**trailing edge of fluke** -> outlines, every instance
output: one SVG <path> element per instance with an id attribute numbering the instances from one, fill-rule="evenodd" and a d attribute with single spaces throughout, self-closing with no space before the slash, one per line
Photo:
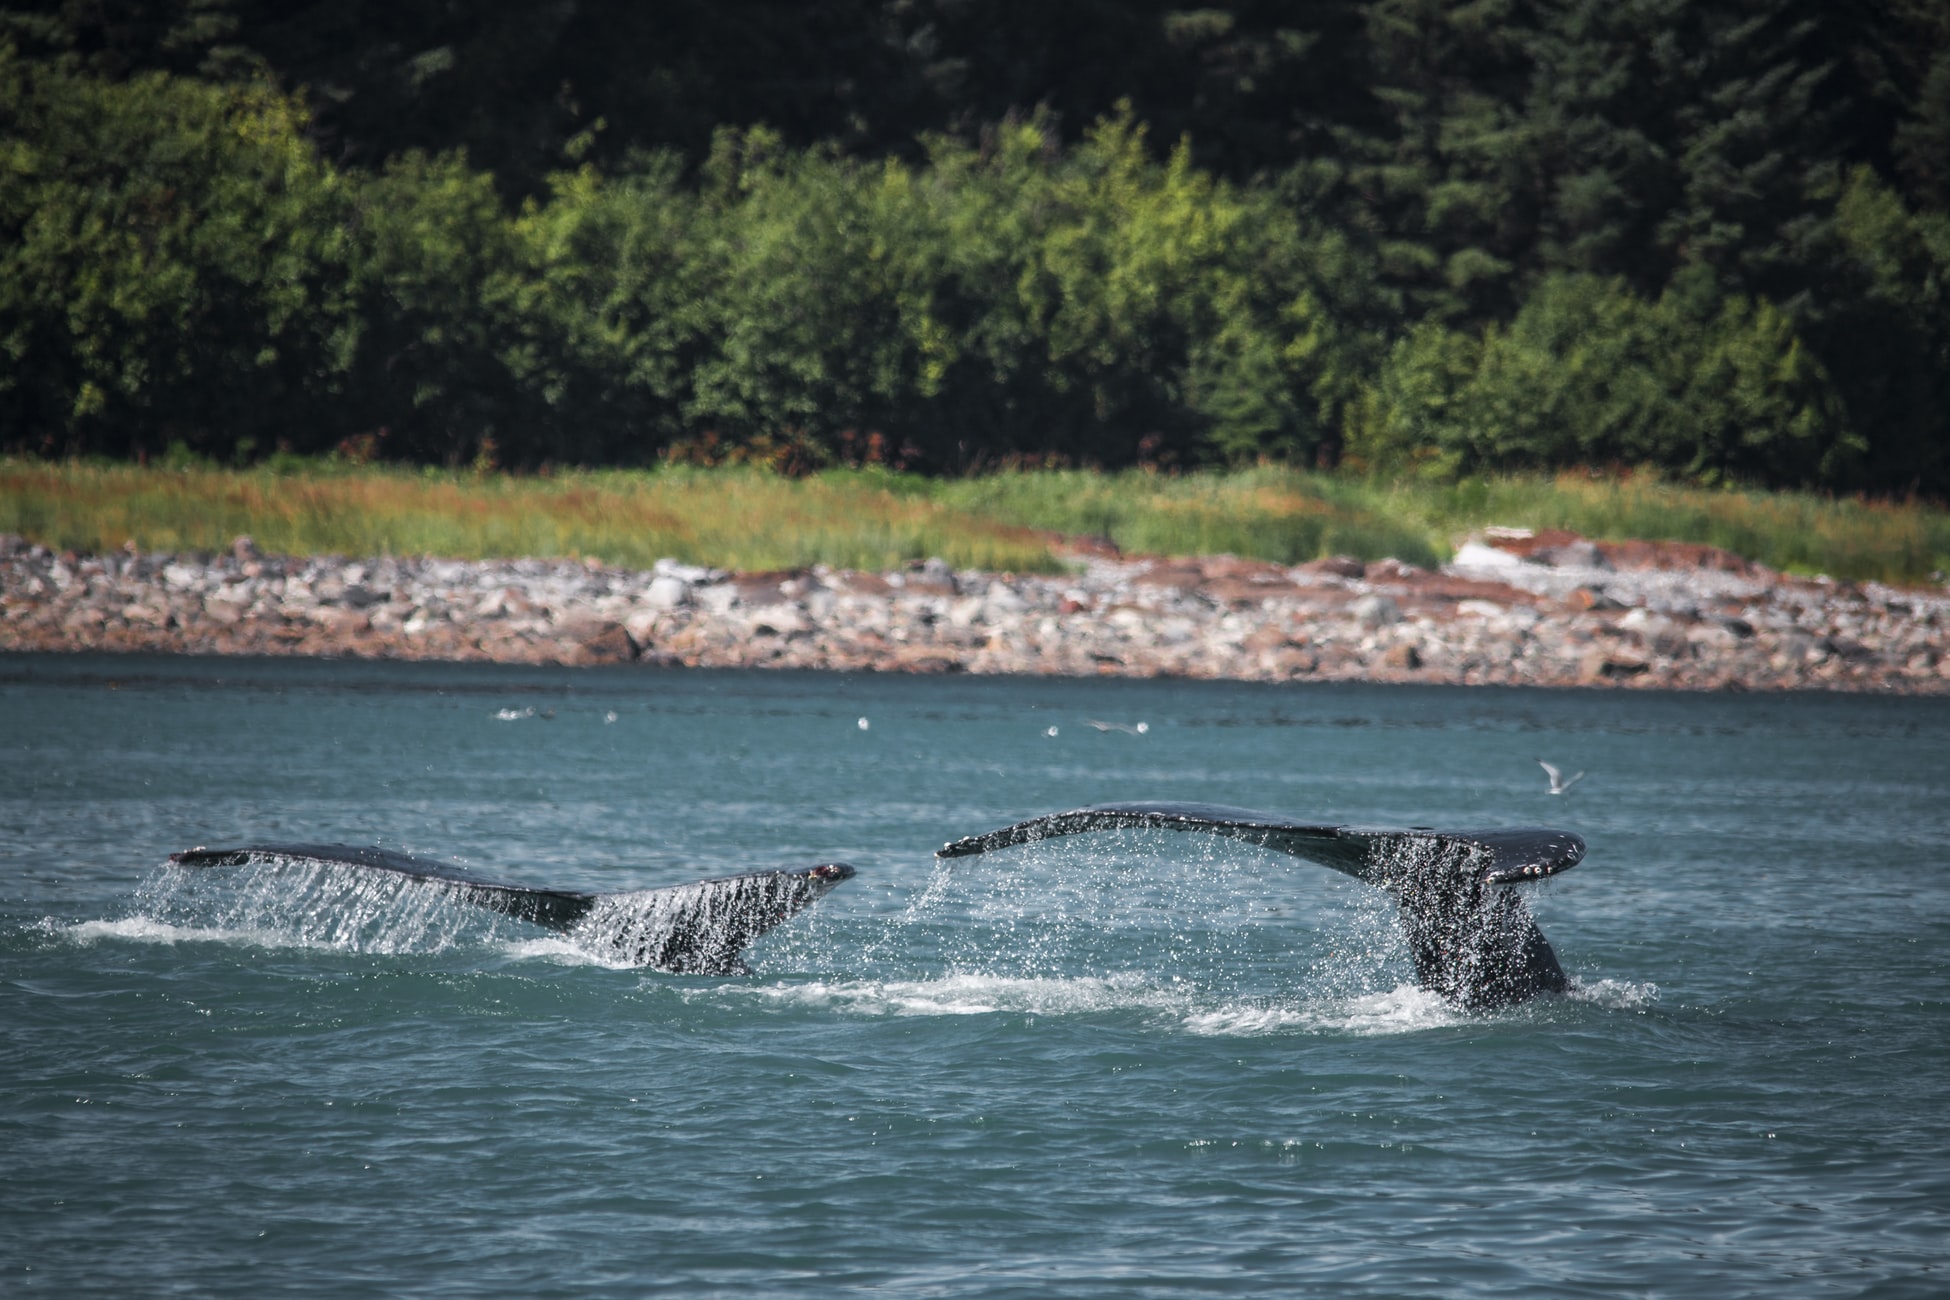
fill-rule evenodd
<path id="1" fill-rule="evenodd" d="M 1580 862 L 1586 846 L 1574 833 L 1546 828 L 1443 830 L 1430 827 L 1385 828 L 1312 823 L 1248 809 L 1196 803 L 1132 802 L 1104 804 L 1042 816 L 950 842 L 936 857 L 966 857 L 1062 836 L 1119 829 L 1190 831 L 1218 835 L 1318 863 L 1386 891 L 1394 898 L 1420 984 L 1464 1008 L 1489 1010 L 1569 987 L 1567 976 L 1513 885 L 1557 875 Z M 238 866 L 259 862 L 346 867 L 392 873 L 448 888 L 457 899 L 607 947 L 626 962 L 668 972 L 722 975 L 746 972 L 742 952 L 757 937 L 796 914 L 856 873 L 844 863 L 754 872 L 641 891 L 580 893 L 492 881 L 452 864 L 376 848 L 328 844 L 262 844 L 223 849 L 197 848 L 170 855 L 173 863 L 188 867 Z"/>

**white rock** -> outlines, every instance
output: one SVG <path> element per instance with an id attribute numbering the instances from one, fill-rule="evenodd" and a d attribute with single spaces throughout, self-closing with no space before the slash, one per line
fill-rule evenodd
<path id="1" fill-rule="evenodd" d="M 1644 635 L 1654 636 L 1673 630 L 1672 620 L 1658 613 L 1639 606 L 1631 610 L 1619 619 L 1618 626 L 1623 629 L 1639 632 Z"/>
<path id="2" fill-rule="evenodd" d="M 650 644 L 654 641 L 660 615 L 660 611 L 649 609 L 639 609 L 627 617 L 623 622 L 625 630 L 633 642 L 640 646 Z"/>
<path id="3" fill-rule="evenodd" d="M 994 582 L 990 587 L 985 597 L 986 611 L 990 617 L 1000 614 L 1019 614 L 1028 608 L 1028 602 L 1007 584 L 1002 582 Z"/>
<path id="4" fill-rule="evenodd" d="M 729 612 L 739 601 L 739 592 L 735 584 L 719 583 L 694 589 L 692 597 L 700 607 L 712 614 L 721 616 Z"/>
<path id="5" fill-rule="evenodd" d="M 751 633 L 756 636 L 774 635 L 784 637 L 805 635 L 812 630 L 810 622 L 802 611 L 795 606 L 787 604 L 775 604 L 764 608 L 763 612 L 752 617 L 750 624 Z"/>
<path id="6" fill-rule="evenodd" d="M 1519 557 L 1509 552 L 1472 540 L 1464 542 L 1453 557 L 1452 566 L 1458 569 L 1504 569 L 1521 568 L 1525 562 Z"/>
<path id="7" fill-rule="evenodd" d="M 1401 617 L 1399 606 L 1390 596 L 1371 594 L 1357 599 L 1350 607 L 1350 612 L 1361 625 L 1368 628 L 1376 628 L 1399 622 Z"/>
<path id="8" fill-rule="evenodd" d="M 653 572 L 660 577 L 672 577 L 690 586 L 717 581 L 725 576 L 722 571 L 683 563 L 667 558 L 659 558 L 654 563 Z"/>
<path id="9" fill-rule="evenodd" d="M 674 574 L 661 574 L 650 583 L 643 597 L 643 603 L 653 609 L 666 610 L 675 609 L 690 602 L 692 595 L 691 583 Z"/>

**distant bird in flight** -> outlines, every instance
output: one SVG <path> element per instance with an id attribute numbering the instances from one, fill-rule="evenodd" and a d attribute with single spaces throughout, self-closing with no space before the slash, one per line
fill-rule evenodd
<path id="1" fill-rule="evenodd" d="M 1117 731 L 1133 735 L 1142 735 L 1148 732 L 1148 723 L 1141 721 L 1135 724 L 1116 723 L 1092 719 L 1086 719 L 1086 724 L 1101 732 Z"/>
<path id="2" fill-rule="evenodd" d="M 1568 779 L 1564 778 L 1559 768 L 1550 763 L 1539 759 L 1539 764 L 1547 774 L 1549 781 L 1549 795 L 1563 795 L 1585 775 L 1585 771 L 1579 771 Z"/>

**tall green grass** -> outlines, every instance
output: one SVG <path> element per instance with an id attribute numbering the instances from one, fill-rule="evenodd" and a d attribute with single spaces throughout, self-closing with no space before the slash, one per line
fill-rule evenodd
<path id="1" fill-rule="evenodd" d="M 1021 571 L 1057 571 L 1047 540 L 1026 528 L 975 518 L 867 476 L 841 474 L 799 481 L 747 469 L 578 472 L 541 477 L 321 467 L 297 474 L 213 469 L 159 470 L 116 465 L 0 461 L 0 528 L 52 547 L 102 551 L 132 542 L 142 550 L 218 550 L 243 533 L 269 552 L 434 555 L 457 558 L 574 557 L 644 568 L 661 556 L 749 571 L 823 564 L 883 570 L 937 555 L 958 566 Z"/>
<path id="2" fill-rule="evenodd" d="M 1716 545 L 1786 572 L 1919 583 L 1950 570 L 1950 511 L 1922 504 L 1827 498 L 1810 493 L 1722 490 L 1668 483 L 1647 475 L 1574 473 L 1476 478 L 1448 484 L 1326 474 L 1283 468 L 1165 477 L 1134 471 L 1113 475 L 1067 472 L 1013 474 L 941 483 L 936 498 L 980 517 L 1056 531 L 1106 536 L 1125 550 L 1170 554 L 1232 553 L 1290 563 L 1338 553 L 1368 560 L 1388 556 L 1427 565 L 1449 558 L 1459 540 L 1489 525 L 1566 529 L 1598 540 L 1672 540 Z"/>
<path id="3" fill-rule="evenodd" d="M 1127 552 L 1176 555 L 1227 553 L 1291 564 L 1340 553 L 1370 560 L 1389 556 L 1428 566 L 1442 560 L 1452 548 L 1442 529 L 1402 522 L 1373 506 L 1353 485 L 1326 475 L 1267 468 L 1170 476 L 1133 471 L 1112 474 L 1078 471 L 1011 473 L 940 482 L 934 490 L 936 500 L 977 517 L 1061 533 L 1106 538 Z"/>
<path id="4" fill-rule="evenodd" d="M 1905 583 L 1939 581 L 1950 568 L 1950 510 L 1921 503 L 1826 497 L 1815 493 L 1700 488 L 1665 482 L 1651 476 L 1601 476 L 1572 472 L 1551 477 L 1519 476 L 1467 480 L 1447 486 L 1363 484 L 1359 489 L 1373 508 L 1433 533 L 1457 536 L 1493 523 L 1567 529 L 1600 540 L 1673 540 L 1711 544 L 1790 573 Z"/>
<path id="5" fill-rule="evenodd" d="M 170 469 L 0 459 L 0 529 L 57 548 L 103 551 L 132 541 L 143 550 L 218 550 L 243 533 L 276 552 L 494 557 L 590 557 L 639 568 L 662 556 L 748 571 L 810 565 L 882 569 L 934 555 L 956 566 L 1035 573 L 1061 569 L 1051 534 L 1105 538 L 1127 552 L 1178 555 L 1228 553 L 1290 564 L 1334 553 L 1434 565 L 1468 534 L 1487 525 L 1563 528 L 1599 539 L 1676 540 L 1714 544 L 1785 571 L 1917 583 L 1950 569 L 1950 512 L 1934 506 L 1678 486 L 1645 476 L 1510 476 L 1443 484 L 1396 482 L 1273 468 L 1176 476 L 1076 471 L 1018 472 L 955 481 L 843 469 L 794 480 L 747 468 L 575 472 L 539 477 L 352 467 L 328 460 L 277 470 Z"/>

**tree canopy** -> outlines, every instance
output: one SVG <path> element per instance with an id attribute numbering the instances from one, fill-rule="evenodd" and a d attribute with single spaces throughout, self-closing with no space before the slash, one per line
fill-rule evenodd
<path id="1" fill-rule="evenodd" d="M 874 459 L 950 473 L 1002 462 L 1184 465 L 1270 458 L 1450 475 L 1517 465 L 1640 463 L 1687 477 L 1945 496 L 1950 479 L 1950 10 L 1932 0 L 1843 7 L 1798 0 L 1244 0 L 1192 8 L 1159 0 L 668 0 L 655 6 L 607 0 L 16 0 L 0 6 L 0 446 L 138 456 L 176 443 L 225 459 L 346 446 L 389 457 L 524 465 L 750 457 L 789 466 Z"/>

